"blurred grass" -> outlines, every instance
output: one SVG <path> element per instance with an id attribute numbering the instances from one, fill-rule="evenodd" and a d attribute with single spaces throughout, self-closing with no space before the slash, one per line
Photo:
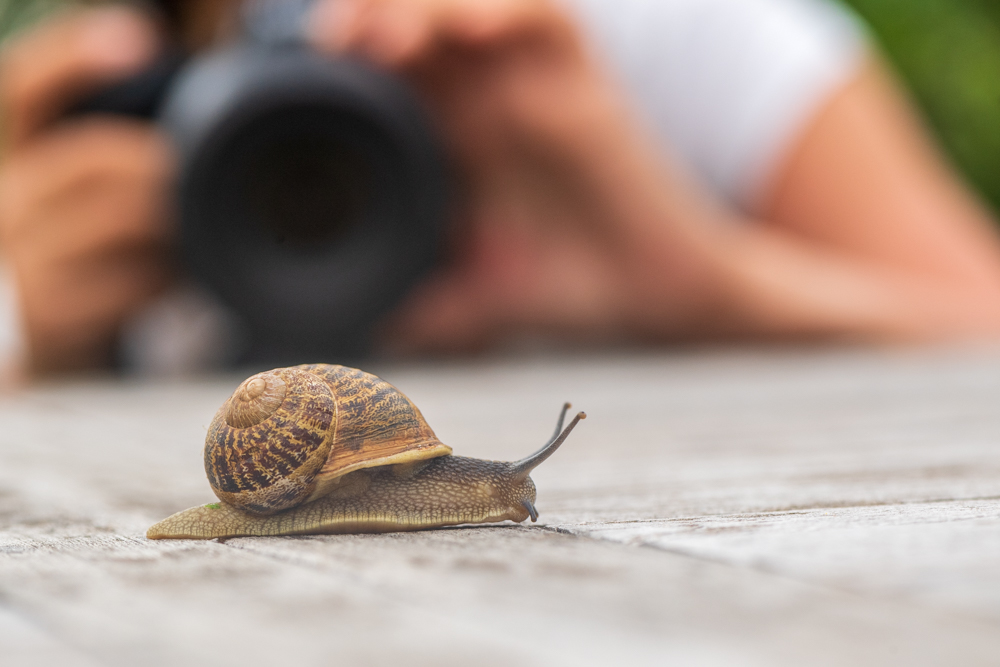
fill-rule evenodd
<path id="1" fill-rule="evenodd" d="M 883 51 L 907 84 L 944 148 L 972 185 L 976 187 L 995 211 L 1000 211 L 1000 0 L 841 0 L 868 22 Z"/>
<path id="2" fill-rule="evenodd" d="M 1000 213 L 1000 0 L 840 0 L 867 21 L 882 49 L 908 86 L 941 144 L 970 182 L 996 210 Z M 0 0 L 0 40 L 58 7 L 77 0 Z"/>

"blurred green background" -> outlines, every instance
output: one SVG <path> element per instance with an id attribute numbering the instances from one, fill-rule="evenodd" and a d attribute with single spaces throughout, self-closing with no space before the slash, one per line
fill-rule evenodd
<path id="1" fill-rule="evenodd" d="M 70 0 L 0 0 L 0 41 L 11 33 L 39 19 L 56 8 L 70 3 Z"/>
<path id="2" fill-rule="evenodd" d="M 996 211 L 1000 212 L 1000 0 L 841 0 L 866 20 L 875 39 L 910 89 L 943 146 L 966 176 Z M 0 38 L 20 26 L 32 22 L 55 7 L 72 0 L 0 0 Z"/>
<path id="3" fill-rule="evenodd" d="M 926 119 L 953 160 L 996 211 L 1000 212 L 1000 0 L 843 0 L 868 22 L 875 38 L 924 111 Z"/>

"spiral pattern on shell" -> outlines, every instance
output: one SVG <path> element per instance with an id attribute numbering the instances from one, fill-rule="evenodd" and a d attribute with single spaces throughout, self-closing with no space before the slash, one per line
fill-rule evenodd
<path id="1" fill-rule="evenodd" d="M 300 369 L 278 369 L 255 375 L 244 381 L 218 411 L 209 429 L 204 453 L 206 473 L 213 489 L 220 499 L 251 512 L 269 514 L 297 505 L 310 496 L 316 485 L 315 477 L 327 460 L 336 426 L 337 406 L 328 384 L 315 374 Z"/>

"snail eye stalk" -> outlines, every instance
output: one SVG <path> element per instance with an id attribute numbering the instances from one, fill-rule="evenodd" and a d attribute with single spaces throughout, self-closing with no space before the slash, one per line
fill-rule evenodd
<path id="1" fill-rule="evenodd" d="M 545 448 L 552 444 L 558 437 L 563 429 L 565 417 L 568 411 L 572 406 L 571 402 L 566 402 L 563 406 L 557 421 L 555 431 L 550 439 L 546 444 Z"/>
<path id="2" fill-rule="evenodd" d="M 585 412 L 579 412 L 565 429 L 556 437 L 535 453 L 523 459 L 512 464 L 513 480 L 522 481 L 527 478 L 531 471 L 552 455 L 561 445 L 579 422 L 587 417 Z M 569 404 L 563 407 L 563 416 L 568 409 Z M 563 419 L 562 414 L 558 423 L 561 427 Z"/>

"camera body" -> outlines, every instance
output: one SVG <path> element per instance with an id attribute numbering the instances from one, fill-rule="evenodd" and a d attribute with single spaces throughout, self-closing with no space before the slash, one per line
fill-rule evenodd
<path id="1" fill-rule="evenodd" d="M 360 61 L 322 57 L 295 40 L 248 40 L 190 58 L 168 52 L 143 73 L 102 92 L 77 106 L 72 113 L 112 112 L 153 118 L 169 134 L 180 155 L 176 207 L 180 228 L 180 256 L 191 277 L 230 310 L 241 327 L 248 347 L 240 362 L 294 363 L 304 359 L 358 358 L 369 351 L 371 328 L 437 261 L 448 200 L 444 163 L 437 139 L 418 101 L 402 82 Z"/>

